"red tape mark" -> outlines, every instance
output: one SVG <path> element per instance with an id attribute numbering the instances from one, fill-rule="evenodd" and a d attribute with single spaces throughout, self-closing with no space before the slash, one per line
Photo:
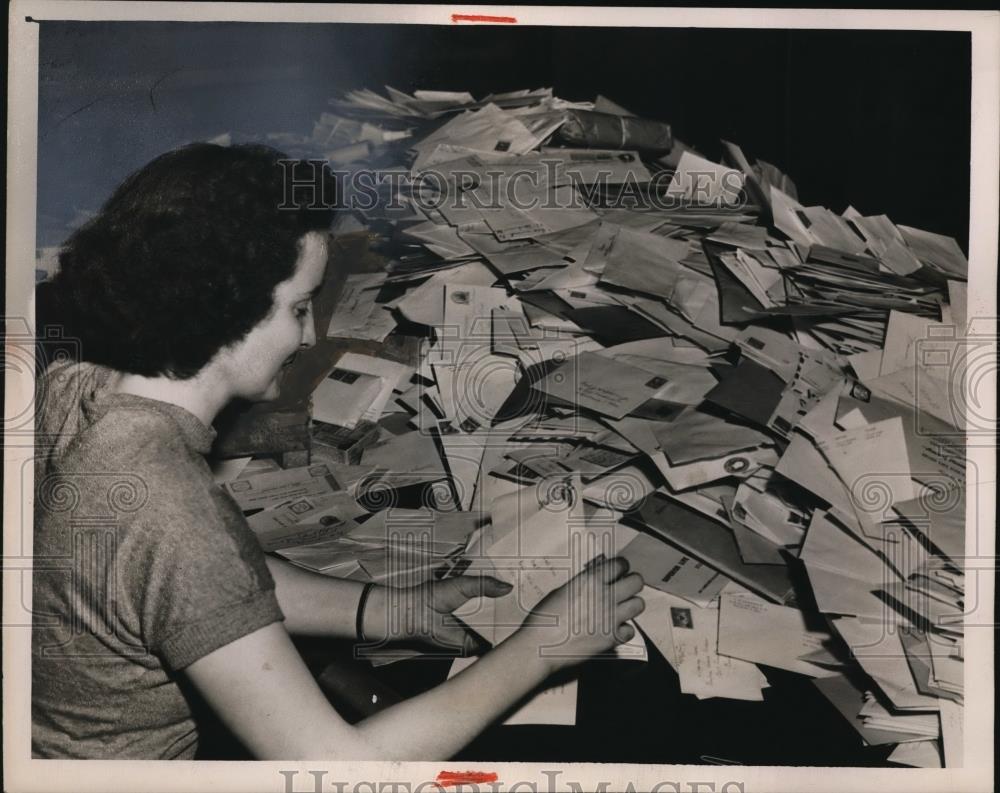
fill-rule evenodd
<path id="1" fill-rule="evenodd" d="M 470 14 L 462 14 L 452 13 L 451 18 L 453 23 L 462 22 L 483 22 L 494 23 L 517 24 L 517 20 L 515 17 L 482 15 Z"/>
<path id="2" fill-rule="evenodd" d="M 468 771 L 460 772 L 440 771 L 435 780 L 439 786 L 444 787 L 461 785 L 466 784 L 483 784 L 497 781 L 498 777 L 495 772 L 488 772 Z"/>

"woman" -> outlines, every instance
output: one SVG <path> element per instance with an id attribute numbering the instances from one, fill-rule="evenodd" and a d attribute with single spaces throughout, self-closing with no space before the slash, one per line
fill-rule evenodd
<path id="1" fill-rule="evenodd" d="M 374 640 L 389 638 L 387 616 L 393 604 L 408 603 L 411 626 L 455 609 L 473 595 L 503 596 L 510 588 L 496 579 L 461 578 L 404 591 L 318 576 L 263 554 L 236 505 L 215 485 L 204 458 L 214 438 L 211 422 L 230 399 L 268 400 L 277 397 L 282 372 L 301 350 L 316 343 L 310 303 L 324 279 L 329 211 L 286 196 L 279 154 L 271 149 L 197 144 L 160 156 L 121 185 L 94 220 L 74 234 L 63 249 L 51 296 L 80 346 L 79 362 L 55 364 L 43 376 L 38 404 L 33 647 L 33 753 L 40 757 L 191 758 L 199 738 L 190 702 L 195 691 L 257 758 L 427 759 L 448 757 L 555 670 L 632 638 L 632 628 L 622 624 L 642 611 L 641 580 L 622 560 L 599 559 L 540 604 L 522 628 L 468 669 L 432 690 L 350 726 L 331 708 L 290 641 L 289 633 Z M 586 630 L 589 603 L 603 604 L 597 630 Z M 436 631 L 437 641 L 461 640 L 455 627 Z M 560 640 L 558 657 L 539 651 Z M 555 614 L 561 623 L 554 629 L 540 616 Z"/>

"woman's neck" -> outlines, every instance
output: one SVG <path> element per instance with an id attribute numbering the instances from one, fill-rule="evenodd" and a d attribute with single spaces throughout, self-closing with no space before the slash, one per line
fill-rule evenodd
<path id="1" fill-rule="evenodd" d="M 219 412 L 229 400 L 229 394 L 216 383 L 208 382 L 210 378 L 204 370 L 190 379 L 182 380 L 172 379 L 165 376 L 148 377 L 124 372 L 112 387 L 113 392 L 130 394 L 173 404 L 183 408 L 201 420 L 206 426 L 210 426 Z"/>

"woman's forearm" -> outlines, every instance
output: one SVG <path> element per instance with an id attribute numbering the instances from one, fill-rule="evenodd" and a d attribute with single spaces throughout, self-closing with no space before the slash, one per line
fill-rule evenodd
<path id="1" fill-rule="evenodd" d="M 207 702 L 253 754 L 261 759 L 447 759 L 536 687 L 555 669 L 607 650 L 632 635 L 625 622 L 642 612 L 642 601 L 635 596 L 642 588 L 641 576 L 628 574 L 624 560 L 595 560 L 567 584 L 550 593 L 538 604 L 518 631 L 463 672 L 434 689 L 389 708 L 353 726 L 347 724 L 329 704 L 280 623 L 273 623 L 227 644 L 190 664 L 185 671 Z M 311 580 L 300 591 L 293 580 L 279 567 L 280 585 L 307 598 Z M 560 656 L 544 659 L 540 648 L 560 642 Z M 356 589 L 357 585 L 329 580 L 334 591 L 340 586 Z"/>
<path id="2" fill-rule="evenodd" d="M 517 633 L 460 674 L 432 690 L 387 709 L 353 726 L 348 724 L 329 703 L 292 644 L 284 627 L 276 622 L 228 644 L 192 663 L 185 672 L 218 716 L 257 759 L 338 759 L 342 760 L 445 759 L 453 755 L 519 699 L 544 680 L 549 668 L 538 653 L 537 640 Z"/>
<path id="3" fill-rule="evenodd" d="M 363 583 L 326 576 L 299 568 L 284 560 L 268 555 L 267 564 L 276 584 L 276 595 L 285 618 L 285 626 L 290 634 L 353 639 L 356 635 L 357 608 Z"/>
<path id="4" fill-rule="evenodd" d="M 544 681 L 548 670 L 536 647 L 519 634 L 515 634 L 470 667 L 438 687 L 368 718 L 355 727 L 357 742 L 351 742 L 367 756 L 382 759 L 445 759 L 457 752 L 511 705 Z M 276 595 L 286 618 L 285 627 L 291 634 L 353 638 L 356 634 L 357 607 L 363 583 L 324 576 L 306 571 L 277 558 L 268 557 L 267 563 L 276 583 Z M 373 639 L 383 630 L 386 588 L 379 586 L 373 590 L 365 610 L 365 633 Z M 346 748 L 341 746 L 330 756 L 337 756 Z M 428 723 L 435 723 L 435 729 L 426 729 Z"/>
<path id="5" fill-rule="evenodd" d="M 279 558 L 267 557 L 267 563 L 276 584 L 276 595 L 285 618 L 285 628 L 291 635 L 351 639 L 359 638 L 357 620 L 364 583 L 326 576 L 299 568 Z M 463 646 L 469 639 L 464 630 L 457 627 L 447 627 L 441 614 L 453 609 L 467 598 L 461 594 L 459 600 L 442 610 L 433 608 L 433 592 L 426 587 L 394 588 L 379 584 L 371 588 L 361 609 L 363 638 L 367 642 L 415 639 L 448 646 Z M 488 588 L 489 596 L 495 596 L 497 591 Z"/>
<path id="6" fill-rule="evenodd" d="M 522 633 L 517 633 L 478 660 L 474 664 L 439 686 L 369 717 L 355 726 L 361 745 L 376 759 L 414 760 L 449 759 L 515 703 L 542 683 L 552 670 L 540 656 L 537 645 Z"/>

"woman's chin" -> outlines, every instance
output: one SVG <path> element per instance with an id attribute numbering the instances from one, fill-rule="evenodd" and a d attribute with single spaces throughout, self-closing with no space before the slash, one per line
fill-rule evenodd
<path id="1" fill-rule="evenodd" d="M 280 385 L 277 378 L 269 384 L 265 390 L 246 397 L 247 401 L 258 403 L 263 403 L 275 401 L 280 396 L 281 390 Z"/>

